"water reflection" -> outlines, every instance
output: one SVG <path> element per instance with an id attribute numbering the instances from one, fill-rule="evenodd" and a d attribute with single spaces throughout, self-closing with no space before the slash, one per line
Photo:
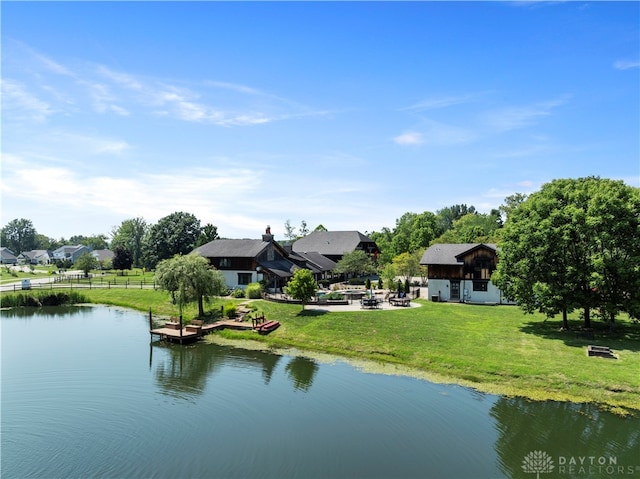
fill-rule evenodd
<path id="1" fill-rule="evenodd" d="M 292 380 L 295 390 L 308 391 L 312 384 L 315 375 L 318 369 L 318 365 L 312 360 L 308 358 L 299 356 L 292 359 L 290 361 L 285 367 L 288 377 Z"/>
<path id="2" fill-rule="evenodd" d="M 63 318 L 85 313 L 90 306 L 45 306 L 41 307 L 21 307 L 2 310 L 1 314 L 2 318 L 15 318 L 28 319 L 34 317 L 38 318 L 42 316 L 52 318 Z"/>
<path id="3" fill-rule="evenodd" d="M 640 449 L 640 430 L 637 418 L 620 419 L 592 405 L 561 402 L 536 402 L 521 398 L 508 398 L 500 397 L 490 410 L 490 414 L 496 421 L 496 427 L 499 433 L 495 445 L 499 460 L 499 468 L 507 477 L 532 477 L 530 473 L 525 473 L 522 466 L 524 458 L 533 451 L 543 451 L 551 457 L 554 465 L 554 472 L 565 477 L 608 477 L 619 476 L 621 466 L 626 473 L 640 465 L 638 453 Z M 612 461 L 616 463 L 616 468 L 587 469 L 580 470 L 580 457 L 588 467 L 590 462 L 604 462 L 608 464 Z M 572 460 L 577 463 L 577 467 L 570 468 Z"/>
<path id="4" fill-rule="evenodd" d="M 239 367 L 245 370 L 258 369 L 265 384 L 269 384 L 282 357 L 272 353 L 224 346 L 199 344 L 185 347 L 164 342 L 155 342 L 150 344 L 149 368 L 153 368 L 155 362 L 154 377 L 161 391 L 165 394 L 177 397 L 186 398 L 202 394 L 205 390 L 208 380 L 211 379 L 225 367 Z M 289 360 L 285 367 L 288 377 L 291 381 L 295 390 L 307 392 L 313 383 L 314 378 L 318 370 L 318 365 L 311 359 L 304 357 L 294 357 Z M 165 353 L 154 355 L 154 349 Z"/>

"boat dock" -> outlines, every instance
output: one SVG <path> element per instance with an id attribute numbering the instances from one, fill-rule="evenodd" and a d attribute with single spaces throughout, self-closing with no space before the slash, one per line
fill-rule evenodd
<path id="1" fill-rule="evenodd" d="M 264 315 L 260 318 L 255 318 L 250 322 L 246 322 L 241 319 L 237 320 L 232 319 L 215 321 L 211 323 L 205 323 L 200 320 L 192 320 L 188 325 L 184 326 L 181 318 L 173 318 L 165 323 L 163 327 L 157 328 L 153 328 L 151 311 L 149 315 L 150 332 L 151 336 L 158 336 L 160 340 L 164 340 L 182 344 L 195 341 L 207 334 L 213 331 L 225 329 L 246 330 L 255 330 L 262 334 L 267 334 L 278 327 L 280 323 L 276 321 L 271 321 L 265 322 Z"/>

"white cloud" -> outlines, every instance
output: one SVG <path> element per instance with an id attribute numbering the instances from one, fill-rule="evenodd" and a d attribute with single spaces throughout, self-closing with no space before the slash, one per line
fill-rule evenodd
<path id="1" fill-rule="evenodd" d="M 636 60 L 619 60 L 615 62 L 614 63 L 614 68 L 620 70 L 625 70 L 629 69 L 640 68 L 640 61 Z"/>
<path id="2" fill-rule="evenodd" d="M 413 131 L 409 131 L 404 133 L 393 138 L 394 142 L 400 145 L 404 146 L 408 146 L 419 145 L 425 142 L 421 133 Z"/>

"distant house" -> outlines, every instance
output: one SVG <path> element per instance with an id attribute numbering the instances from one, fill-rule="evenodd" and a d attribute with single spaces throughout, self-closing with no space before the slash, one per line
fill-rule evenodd
<path id="1" fill-rule="evenodd" d="M 111 250 L 107 249 L 104 249 L 100 250 L 92 250 L 91 255 L 95 258 L 101 263 L 105 262 L 106 261 L 112 261 L 114 257 L 114 252 Z"/>
<path id="2" fill-rule="evenodd" d="M 323 256 L 336 263 L 346 254 L 357 250 L 361 250 L 377 258 L 379 250 L 375 242 L 358 231 L 314 231 L 308 235 L 295 241 L 292 245 L 292 251 L 299 254 L 318 253 Z"/>
<path id="3" fill-rule="evenodd" d="M 244 289 L 250 283 L 266 280 L 269 289 L 280 290 L 299 266 L 289 259 L 286 251 L 274 239 L 268 226 L 266 232 L 261 239 L 217 239 L 195 249 L 194 252 L 208 259 L 211 265 L 222 272 L 228 287 Z"/>
<path id="4" fill-rule="evenodd" d="M 43 265 L 47 265 L 52 262 L 51 253 L 47 250 L 31 250 L 33 251 L 23 252 L 17 257 L 18 263 L 23 264 L 30 264 L 34 265 L 38 264 Z"/>
<path id="5" fill-rule="evenodd" d="M 439 301 L 454 301 L 476 303 L 512 304 L 503 295 L 500 289 L 491 283 L 491 275 L 495 269 L 498 261 L 496 245 L 479 243 L 465 244 L 436 244 L 428 248 L 423 254 L 420 264 L 428 267 L 428 285 L 430 297 L 437 296 Z"/>
<path id="6" fill-rule="evenodd" d="M 73 263 L 75 263 L 79 257 L 86 253 L 92 252 L 90 248 L 84 245 L 65 245 L 53 251 L 52 256 L 53 261 L 60 261 L 69 260 Z"/>
<path id="7" fill-rule="evenodd" d="M 15 264 L 19 261 L 15 255 L 9 248 L 5 247 L 1 247 L 0 250 L 0 264 L 11 265 Z"/>

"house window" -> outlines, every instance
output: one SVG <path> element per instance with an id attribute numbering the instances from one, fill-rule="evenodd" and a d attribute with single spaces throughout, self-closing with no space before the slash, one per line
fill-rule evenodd
<path id="1" fill-rule="evenodd" d="M 220 267 L 230 267 L 231 265 L 231 260 L 228 258 L 221 258 L 220 263 Z"/>
<path id="2" fill-rule="evenodd" d="M 251 273 L 238 273 L 238 285 L 247 285 L 251 283 L 252 275 Z"/>
<path id="3" fill-rule="evenodd" d="M 477 291 L 484 292 L 488 291 L 488 281 L 473 281 L 473 291 Z"/>

